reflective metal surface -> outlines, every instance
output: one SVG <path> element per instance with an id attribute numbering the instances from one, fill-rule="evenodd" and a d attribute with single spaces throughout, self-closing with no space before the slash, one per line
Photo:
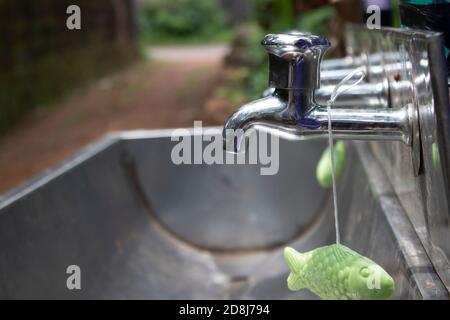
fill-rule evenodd
<path id="1" fill-rule="evenodd" d="M 227 151 L 240 152 L 244 147 L 246 137 L 245 132 L 252 128 L 266 131 L 290 140 L 305 140 L 326 137 L 328 128 L 328 113 L 326 108 L 315 104 L 311 97 L 304 92 L 297 96 L 292 92 L 288 92 L 287 98 L 284 92 L 277 90 L 271 96 L 255 101 L 243 106 L 230 117 L 224 127 L 225 147 Z M 401 141 L 407 144 L 411 144 L 410 135 L 414 111 L 414 107 L 410 105 L 404 108 L 366 108 L 362 109 L 356 108 L 332 108 L 331 113 L 331 122 L 334 136 L 339 139 L 362 140 L 392 140 Z M 307 103 L 312 109 L 304 115 L 300 115 L 296 111 L 296 104 Z"/>
<path id="2" fill-rule="evenodd" d="M 267 35 L 262 42 L 269 55 L 269 85 L 276 89 L 271 95 L 243 106 L 230 116 L 224 127 L 224 147 L 231 152 L 239 152 L 245 139 L 244 133 L 251 128 L 255 127 L 292 140 L 303 140 L 311 138 L 323 137 L 327 134 L 328 122 L 327 109 L 316 103 L 315 95 L 321 81 L 320 63 L 323 55 L 329 44 L 328 40 L 308 34 L 291 34 Z M 414 104 L 404 104 L 402 108 L 389 108 L 371 107 L 369 103 L 358 106 L 333 108 L 330 115 L 332 129 L 336 138 L 355 140 L 390 140 L 401 141 L 414 148 L 418 148 L 417 140 L 412 139 L 418 128 L 417 123 L 417 116 Z M 364 86 L 356 87 L 357 96 L 361 98 L 363 93 L 368 95 L 367 100 L 371 99 L 378 92 L 384 92 L 384 87 Z M 329 71 L 339 73 L 340 80 L 349 73 L 346 69 Z M 385 72 L 382 65 L 367 69 L 372 71 L 376 69 L 378 73 Z M 324 90 L 323 94 L 333 89 L 329 88 Z"/>
<path id="3" fill-rule="evenodd" d="M 170 151 L 177 142 L 171 140 L 171 130 L 124 132 L 106 138 L 82 151 L 71 159 L 5 195 L 0 203 L 0 298 L 130 299 L 317 299 L 309 291 L 291 292 L 286 287 L 287 267 L 282 258 L 282 250 L 287 244 L 301 251 L 307 251 L 334 241 L 334 227 L 330 195 L 323 191 L 316 182 L 312 169 L 320 156 L 325 143 L 317 140 L 303 143 L 280 141 L 280 173 L 274 176 L 259 176 L 260 165 L 173 165 L 170 160 Z M 393 191 L 387 187 L 387 178 L 368 149 L 367 142 L 355 147 L 347 143 L 347 166 L 338 184 L 342 242 L 376 261 L 392 275 L 396 284 L 395 299 L 448 299 L 447 293 L 435 272 L 407 216 Z M 81 290 L 68 290 L 66 268 L 74 263 L 81 267 Z M 299 169 L 298 162 L 304 163 L 304 169 Z"/>
<path id="4" fill-rule="evenodd" d="M 446 285 L 450 289 L 450 184 L 450 133 L 449 96 L 441 35 L 435 32 L 386 28 L 369 32 L 365 27 L 351 26 L 347 29 L 347 58 L 326 63 L 320 75 L 322 84 L 333 86 L 356 67 L 363 67 L 368 73 L 365 85 L 355 87 L 354 95 L 343 96 L 343 101 L 353 101 L 353 109 L 337 103 L 332 115 L 333 122 L 332 127 L 336 137 L 342 139 L 357 139 L 373 131 L 369 139 L 381 141 L 372 143 L 372 151 L 385 171 L 400 201 L 405 208 L 434 266 Z M 304 139 L 308 137 L 317 137 L 324 133 L 317 118 L 326 116 L 316 104 L 310 85 L 305 85 L 307 90 L 296 88 L 283 93 L 283 88 L 277 87 L 270 96 L 245 106 L 230 117 L 224 128 L 245 129 L 254 126 L 289 139 Z M 226 139 L 228 150 L 237 149 L 241 140 Z M 315 93 L 323 103 L 327 98 L 329 90 L 317 89 Z M 378 92 L 382 103 L 364 103 L 366 98 L 370 102 Z M 410 144 L 411 148 L 403 143 L 382 141 L 397 139 Z M 377 118 L 381 122 L 373 128 L 369 122 L 377 123 Z M 361 130 L 353 131 L 355 121 Z M 386 133 L 381 130 L 384 121 L 387 128 Z M 382 117 L 377 117 L 377 112 L 381 112 Z M 339 119 L 338 113 L 346 116 Z M 355 106 L 361 100 L 361 106 Z M 374 106 L 375 112 L 369 106 Z"/>
<path id="5" fill-rule="evenodd" d="M 393 72 L 401 72 L 405 66 L 399 64 L 394 62 L 395 61 L 391 61 L 387 64 L 381 65 L 380 64 L 364 65 L 359 65 L 366 71 L 367 77 L 374 81 L 382 81 L 384 78 L 386 68 Z M 354 70 L 354 68 L 336 69 L 328 69 L 321 67 L 321 77 L 322 81 L 335 84 L 339 82 L 341 79 Z M 411 68 L 410 63 L 407 63 L 406 68 Z"/>
<path id="6" fill-rule="evenodd" d="M 325 38 L 310 34 L 302 33 L 292 33 L 290 34 L 269 34 L 264 37 L 262 44 L 269 56 L 269 86 L 274 88 L 291 89 L 314 89 L 320 87 L 320 64 L 324 54 L 330 46 L 330 42 Z"/>
<path id="7" fill-rule="evenodd" d="M 398 52 L 380 52 L 372 53 L 368 55 L 355 55 L 352 50 L 355 45 L 348 41 L 347 49 L 348 54 L 345 58 L 328 59 L 322 62 L 322 71 L 326 71 L 342 69 L 350 69 L 368 64 L 373 65 L 378 65 L 381 63 L 385 63 L 394 62 L 398 61 Z"/>
<path id="8" fill-rule="evenodd" d="M 368 32 L 364 27 L 350 26 L 347 30 L 348 53 L 356 57 L 396 51 L 399 58 L 394 64 L 402 66 L 400 71 L 393 68 L 385 68 L 384 77 L 391 89 L 391 103 L 394 108 L 410 103 L 414 104 L 418 112 L 420 131 L 416 139 L 420 139 L 421 149 L 419 154 L 412 152 L 401 143 L 372 142 L 370 151 L 377 158 L 390 181 L 402 205 L 405 209 L 437 271 L 449 290 L 450 288 L 450 213 L 449 207 L 450 191 L 449 179 L 450 171 L 450 125 L 448 91 L 441 36 L 437 33 L 412 30 L 387 29 Z M 416 158 L 421 158 L 418 177 L 414 175 L 415 169 L 413 165 Z M 382 60 L 381 65 L 392 65 L 392 60 L 387 64 Z M 372 79 L 373 84 L 378 83 Z"/>
<path id="9" fill-rule="evenodd" d="M 362 83 L 355 86 L 348 90 L 349 85 L 342 85 L 342 92 L 334 102 L 333 107 L 349 107 L 347 108 L 364 106 L 371 107 L 388 107 L 390 104 L 390 93 L 385 83 L 381 82 L 379 83 Z M 330 82 L 322 79 L 320 87 L 315 90 L 315 99 L 318 105 L 325 106 L 330 98 L 336 84 L 330 84 Z M 262 97 L 267 97 L 271 95 L 275 92 L 276 88 L 268 88 L 262 93 Z M 399 86 L 398 90 L 402 90 L 404 91 L 409 90 L 409 82 L 406 88 L 403 86 Z"/>
<path id="10" fill-rule="evenodd" d="M 362 83 L 353 87 L 347 91 L 348 85 L 343 85 L 342 88 L 343 92 L 334 103 L 332 107 L 356 107 L 360 108 L 362 106 L 373 108 L 388 107 L 389 103 L 389 92 L 382 83 Z M 315 96 L 316 102 L 320 105 L 326 105 L 336 85 L 328 84 L 324 85 L 325 81 L 322 81 L 322 86 L 315 91 Z"/>
<path id="11" fill-rule="evenodd" d="M 282 258 L 282 249 L 286 245 L 305 251 L 334 242 L 334 226 L 330 196 L 318 186 L 312 170 L 324 147 L 324 141 L 280 141 L 280 173 L 274 176 L 259 176 L 260 165 L 174 165 L 170 160 L 170 151 L 176 142 L 170 140 L 170 131 L 122 132 L 108 137 L 84 150 L 61 165 L 0 197 L 0 298 L 60 298 L 223 299 L 315 299 L 308 291 L 290 292 L 285 285 L 288 270 Z M 385 67 L 382 83 L 389 88 L 389 109 L 382 107 L 364 108 L 361 112 L 377 109 L 389 130 L 396 132 L 398 141 L 347 142 L 346 166 L 338 185 L 342 242 L 377 262 L 393 276 L 396 284 L 395 299 L 449 299 L 450 220 L 449 216 L 450 126 L 448 91 L 440 39 L 435 33 L 389 29 L 369 31 L 352 25 L 347 31 L 348 53 L 350 57 L 368 57 L 386 52 L 398 52 L 399 61 L 377 59 L 376 65 L 401 65 L 402 69 Z M 292 119 L 300 119 L 288 113 L 277 113 L 292 102 L 311 103 L 313 94 L 303 92 L 300 97 L 279 91 L 247 108 L 241 115 L 251 118 L 262 107 L 262 128 L 279 132 L 279 123 L 288 128 Z M 409 148 L 403 138 L 406 106 L 414 108 L 421 127 L 410 130 L 411 144 L 419 139 L 422 148 Z M 78 264 L 82 271 L 82 291 L 66 290 L 67 265 Z M 349 117 L 345 112 L 359 109 L 343 107 L 335 116 L 334 126 Z M 316 120 L 324 116 L 319 106 L 307 109 Z M 421 159 L 417 177 L 415 165 L 417 157 Z M 369 84 L 378 85 L 377 78 L 369 77 Z M 369 113 L 367 117 L 373 118 L 377 113 Z M 416 121 L 408 124 L 419 127 Z"/>

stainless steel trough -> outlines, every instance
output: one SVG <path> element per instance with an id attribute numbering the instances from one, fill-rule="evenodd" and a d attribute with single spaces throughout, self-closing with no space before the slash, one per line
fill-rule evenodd
<path id="1" fill-rule="evenodd" d="M 90 146 L 59 166 L 51 169 L 31 181 L 0 197 L 0 299 L 49 298 L 78 299 L 82 298 L 205 299 L 315 299 L 308 291 L 290 292 L 286 287 L 287 268 L 280 253 L 287 243 L 303 252 L 334 241 L 334 227 L 330 194 L 319 187 L 315 179 L 315 166 L 325 145 L 325 141 L 297 142 L 280 141 L 280 156 L 279 173 L 273 176 L 260 176 L 259 165 L 174 165 L 171 160 L 171 149 L 177 142 L 170 140 L 170 131 L 124 131 L 110 135 Z M 346 169 L 338 185 L 342 242 L 376 261 L 394 276 L 397 288 L 395 298 L 408 299 L 447 298 L 448 293 L 434 270 L 416 233 L 378 161 L 367 150 L 370 146 L 367 142 L 347 143 L 348 155 Z M 69 290 L 66 285 L 69 265 L 78 265 L 81 270 L 81 290 Z"/>

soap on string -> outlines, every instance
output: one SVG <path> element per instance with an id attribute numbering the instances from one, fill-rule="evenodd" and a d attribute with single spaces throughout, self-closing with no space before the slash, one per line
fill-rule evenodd
<path id="1" fill-rule="evenodd" d="M 303 289 L 307 289 L 323 299 L 356 300 L 377 300 L 390 298 L 395 293 L 395 283 L 392 277 L 378 264 L 343 245 L 333 244 L 332 245 L 321 247 L 305 253 L 301 253 L 290 247 L 286 247 L 283 254 L 284 258 L 290 269 L 290 273 L 287 279 L 287 285 L 290 290 L 295 291 Z"/>
<path id="2" fill-rule="evenodd" d="M 328 131 L 334 202 L 334 212 L 336 232 L 336 244 L 321 247 L 305 253 L 301 253 L 289 247 L 284 248 L 284 258 L 290 269 L 290 273 L 287 279 L 288 289 L 295 291 L 303 289 L 308 289 L 323 299 L 389 299 L 395 292 L 395 283 L 393 278 L 380 266 L 368 258 L 361 255 L 347 247 L 340 244 L 336 190 L 336 185 L 334 173 L 334 156 L 331 120 L 331 106 L 338 96 L 364 80 L 365 73 L 363 69 L 356 69 L 342 80 L 335 88 L 327 105 L 328 117 Z M 342 86 L 357 73 L 361 73 L 361 77 L 351 85 L 339 91 Z"/>
<path id="3" fill-rule="evenodd" d="M 325 189 L 332 189 L 332 175 L 331 171 L 332 169 L 330 159 L 330 151 L 329 147 L 326 147 L 321 156 L 317 164 L 316 169 L 316 179 L 320 186 Z M 334 149 L 334 168 L 335 178 L 338 182 L 345 166 L 346 156 L 344 141 L 340 140 L 335 142 L 333 147 Z"/>

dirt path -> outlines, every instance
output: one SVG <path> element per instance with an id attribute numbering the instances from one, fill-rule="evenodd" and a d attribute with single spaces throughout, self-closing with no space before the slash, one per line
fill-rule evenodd
<path id="1" fill-rule="evenodd" d="M 205 100 L 213 89 L 219 77 L 225 48 L 211 48 L 202 54 L 193 54 L 183 55 L 179 48 L 172 49 L 162 48 L 163 55 L 155 53 L 155 57 L 148 62 L 140 62 L 126 70 L 102 80 L 88 87 L 77 91 L 52 108 L 41 108 L 31 114 L 16 127 L 0 139 L 0 194 L 45 169 L 61 161 L 82 147 L 110 131 L 120 130 L 183 127 L 192 126 L 194 120 L 203 119 L 203 106 Z M 165 59 L 164 54 L 170 58 Z"/>

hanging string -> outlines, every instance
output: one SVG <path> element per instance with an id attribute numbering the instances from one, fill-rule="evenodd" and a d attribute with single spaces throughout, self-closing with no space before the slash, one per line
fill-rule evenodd
<path id="1" fill-rule="evenodd" d="M 354 70 L 345 77 L 337 84 L 333 90 L 329 100 L 327 102 L 328 124 L 328 140 L 329 146 L 332 178 L 333 194 L 334 216 L 335 222 L 336 240 L 336 244 L 340 244 L 340 239 L 339 224 L 338 215 L 337 194 L 335 177 L 334 154 L 334 147 L 332 135 L 331 108 L 332 105 L 339 96 L 343 93 L 349 90 L 360 83 L 364 78 L 366 74 L 362 67 Z M 360 76 L 355 82 L 348 86 L 342 88 L 342 86 L 359 73 Z"/>

